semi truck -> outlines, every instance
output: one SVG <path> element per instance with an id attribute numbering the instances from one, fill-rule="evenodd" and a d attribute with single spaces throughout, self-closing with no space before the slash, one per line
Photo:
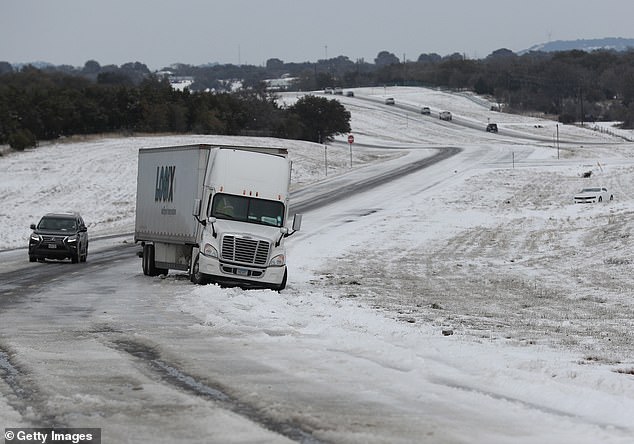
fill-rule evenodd
<path id="1" fill-rule="evenodd" d="M 301 215 L 295 215 L 289 228 L 289 190 L 291 175 L 291 165 L 286 148 L 258 147 L 198 144 L 194 145 L 139 149 L 138 157 L 138 174 L 134 241 L 142 245 L 142 269 L 145 276 L 156 276 L 174 270 L 186 271 L 194 284 L 213 283 L 251 288 L 285 289 L 287 281 L 285 239 L 301 228 Z"/>

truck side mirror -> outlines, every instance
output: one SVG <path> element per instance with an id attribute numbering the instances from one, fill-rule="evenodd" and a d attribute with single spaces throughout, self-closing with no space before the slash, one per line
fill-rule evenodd
<path id="1" fill-rule="evenodd" d="M 201 225 L 206 226 L 206 221 L 200 219 L 200 215 L 202 203 L 201 199 L 195 199 L 194 202 L 192 210 L 192 215 Z"/>
<path id="2" fill-rule="evenodd" d="M 302 214 L 295 214 L 294 217 L 292 227 L 293 231 L 299 231 L 301 227 L 302 218 Z"/>
<path id="3" fill-rule="evenodd" d="M 282 236 L 283 237 L 288 237 L 300 230 L 302 218 L 302 214 L 295 214 L 293 220 L 292 227 L 292 231 L 290 232 L 289 233 L 288 229 L 281 228 Z M 279 246 L 279 240 L 278 242 L 277 246 L 278 244 Z"/>
<path id="4" fill-rule="evenodd" d="M 217 236 L 217 234 L 215 230 L 215 225 L 214 225 L 217 220 L 216 217 L 210 216 L 207 220 L 210 225 L 211 225 L 212 229 L 212 234 L 215 239 Z"/>
<path id="5" fill-rule="evenodd" d="M 201 199 L 195 199 L 194 202 L 192 211 L 192 215 L 198 218 L 200 215 L 201 207 L 201 203 L 202 203 Z"/>

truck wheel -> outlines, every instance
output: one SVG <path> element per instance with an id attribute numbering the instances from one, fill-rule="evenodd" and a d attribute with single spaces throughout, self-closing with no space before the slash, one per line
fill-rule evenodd
<path id="1" fill-rule="evenodd" d="M 287 270 L 285 270 L 285 271 L 282 282 L 281 283 L 278 287 L 275 288 L 276 291 L 280 291 L 286 288 L 287 278 Z"/>
<path id="2" fill-rule="evenodd" d="M 31 256 L 30 254 L 29 258 L 29 262 L 36 262 L 37 258 L 35 256 Z"/>
<path id="3" fill-rule="evenodd" d="M 190 276 L 190 281 L 195 284 L 198 285 L 204 285 L 207 283 L 207 279 L 205 275 L 199 271 L 199 262 L 198 257 L 196 257 Z"/>
<path id="4" fill-rule="evenodd" d="M 73 254 L 71 257 L 71 261 L 74 265 L 75 264 L 79 262 L 79 254 Z"/>

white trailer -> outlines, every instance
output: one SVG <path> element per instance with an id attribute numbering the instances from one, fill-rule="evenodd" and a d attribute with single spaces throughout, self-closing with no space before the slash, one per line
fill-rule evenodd
<path id="1" fill-rule="evenodd" d="M 287 279 L 285 238 L 301 228 L 301 215 L 295 215 L 291 229 L 287 225 L 291 166 L 286 148 L 224 146 L 201 144 L 196 145 L 139 149 L 135 234 L 135 242 L 141 242 L 143 249 L 142 273 L 152 276 L 166 273 L 171 269 L 187 271 L 192 282 L 200 284 L 209 282 L 246 287 L 285 289 Z"/>

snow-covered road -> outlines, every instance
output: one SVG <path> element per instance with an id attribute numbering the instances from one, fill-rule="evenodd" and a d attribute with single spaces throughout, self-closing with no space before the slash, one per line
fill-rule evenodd
<path id="1" fill-rule="evenodd" d="M 183 274 L 154 279 L 142 276 L 139 258 L 123 257 L 106 266 L 99 262 L 83 264 L 25 264 L 22 270 L 37 282 L 38 266 L 74 270 L 74 278 L 49 281 L 18 297 L 6 289 L 0 301 L 0 420 L 9 426 L 59 424 L 101 428 L 108 441 L 199 442 L 204 434 L 207 442 L 303 442 L 578 443 L 628 443 L 634 434 L 634 318 L 631 234 L 634 159 L 629 145 L 597 133 L 572 127 L 559 128 L 566 140 L 558 160 L 555 145 L 514 138 L 502 133 L 507 124 L 516 132 L 553 134 L 554 123 L 484 111 L 482 105 L 459 96 L 414 88 L 393 88 L 388 92 L 398 102 L 447 109 L 462 119 L 485 122 L 494 115 L 501 130 L 500 137 L 392 108 L 383 113 L 382 89 L 354 91 L 377 102 L 340 98 L 351 109 L 356 142 L 402 148 L 385 150 L 356 147 L 352 175 L 422 156 L 421 150 L 405 150 L 406 145 L 462 147 L 461 153 L 437 165 L 304 214 L 303 230 L 289 239 L 289 285 L 283 292 L 193 287 Z M 50 146 L 0 159 L 3 207 L 13 209 L 2 219 L 8 234 L 4 247 L 21 247 L 35 217 L 66 202 L 81 211 L 95 235 L 130 230 L 133 219 L 136 149 L 204 138 L 117 139 Z M 329 176 L 325 178 L 322 146 L 285 141 L 294 160 L 294 189 L 335 179 L 348 170 L 348 149 L 328 148 Z M 584 182 L 578 174 L 589 169 L 617 195 L 614 203 L 598 206 L 573 206 L 571 196 Z M 81 168 L 75 160 L 81 154 L 98 160 Z M 1 253 L 15 267 L 21 251 Z M 82 187 L 64 180 L 69 169 Z M 42 162 L 52 152 L 62 165 Z M 27 180 L 41 174 L 42 181 Z"/>

